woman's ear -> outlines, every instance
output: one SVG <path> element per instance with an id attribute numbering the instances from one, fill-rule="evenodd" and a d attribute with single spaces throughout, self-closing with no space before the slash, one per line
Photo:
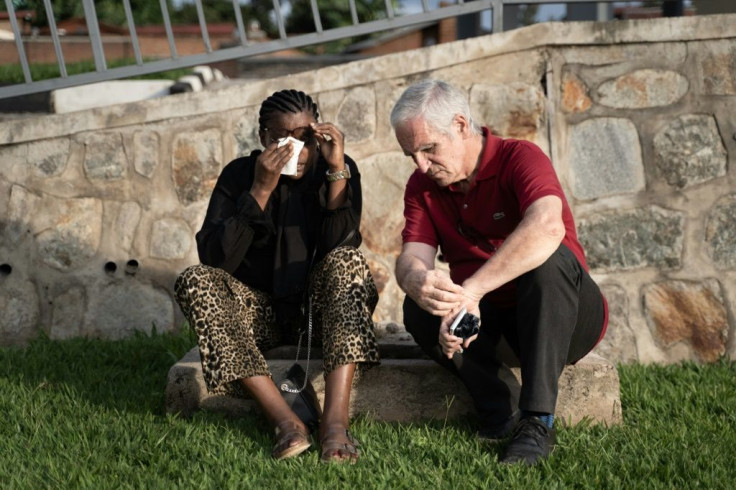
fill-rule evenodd
<path id="1" fill-rule="evenodd" d="M 259 129 L 258 133 L 261 145 L 265 148 L 268 146 L 267 143 L 268 140 L 266 131 Z"/>

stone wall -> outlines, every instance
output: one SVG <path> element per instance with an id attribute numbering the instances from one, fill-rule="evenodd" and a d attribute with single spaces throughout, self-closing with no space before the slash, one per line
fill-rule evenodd
<path id="1" fill-rule="evenodd" d="M 402 294 L 393 277 L 393 264 L 400 249 L 403 185 L 414 168 L 396 144 L 387 119 L 392 105 L 407 85 L 424 77 L 444 78 L 466 90 L 477 118 L 500 135 L 532 140 L 551 156 L 574 211 L 594 276 L 604 289 L 611 309 L 610 331 L 597 351 L 614 361 L 673 362 L 686 358 L 709 362 L 736 352 L 734 339 L 736 292 L 736 174 L 732 168 L 736 149 L 736 16 L 725 15 L 604 23 L 545 23 L 514 31 L 375 58 L 274 79 L 143 102 L 0 123 L 0 309 L 0 343 L 21 344 L 43 332 L 54 339 L 82 335 L 118 338 L 137 330 L 171 330 L 181 325 L 182 317 L 171 297 L 175 274 L 197 260 L 194 236 L 202 221 L 210 191 L 223 164 L 258 147 L 256 122 L 259 103 L 274 90 L 297 87 L 315 96 L 323 118 L 339 125 L 346 133 L 348 153 L 358 161 L 364 185 L 364 247 L 382 296 L 374 320 L 400 323 Z"/>

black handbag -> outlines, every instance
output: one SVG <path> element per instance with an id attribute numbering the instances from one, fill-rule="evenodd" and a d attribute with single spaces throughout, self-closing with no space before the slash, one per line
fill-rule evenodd
<path id="1" fill-rule="evenodd" d="M 308 378 L 307 373 L 309 365 L 311 350 L 312 322 L 312 306 L 310 297 L 308 307 L 308 326 L 307 333 L 308 337 L 307 358 L 307 372 L 296 361 L 287 371 L 285 378 L 278 383 L 279 390 L 287 404 L 311 432 L 317 432 L 322 412 L 315 390 Z M 304 330 L 300 334 L 297 347 L 296 360 L 298 361 Z"/>
<path id="2" fill-rule="evenodd" d="M 304 370 L 298 363 L 294 363 L 287 372 L 285 378 L 279 382 L 279 389 L 283 397 L 287 404 L 312 433 L 316 433 L 322 413 L 316 393 L 314 388 L 307 378 Z"/>

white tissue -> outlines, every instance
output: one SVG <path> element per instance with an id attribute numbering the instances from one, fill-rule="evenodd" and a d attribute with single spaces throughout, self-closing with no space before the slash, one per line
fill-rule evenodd
<path id="1" fill-rule="evenodd" d="M 303 141 L 296 139 L 290 136 L 289 137 L 278 139 L 278 148 L 290 142 L 291 142 L 294 150 L 294 152 L 289 160 L 286 165 L 282 168 L 281 173 L 283 175 L 297 175 L 297 168 L 298 158 L 301 150 L 304 145 Z"/>

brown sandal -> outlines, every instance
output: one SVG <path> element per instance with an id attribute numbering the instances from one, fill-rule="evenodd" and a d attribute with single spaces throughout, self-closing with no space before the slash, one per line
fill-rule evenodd
<path id="1" fill-rule="evenodd" d="M 311 446 L 307 430 L 295 422 L 289 420 L 281 423 L 275 428 L 276 438 L 276 443 L 272 451 L 272 457 L 278 460 L 289 458 L 299 455 Z"/>
<path id="2" fill-rule="evenodd" d="M 355 464 L 360 456 L 359 443 L 352 435 L 348 429 L 341 427 L 328 428 L 321 439 L 321 462 L 328 463 L 335 462 Z M 344 442 L 344 437 L 349 442 Z"/>

